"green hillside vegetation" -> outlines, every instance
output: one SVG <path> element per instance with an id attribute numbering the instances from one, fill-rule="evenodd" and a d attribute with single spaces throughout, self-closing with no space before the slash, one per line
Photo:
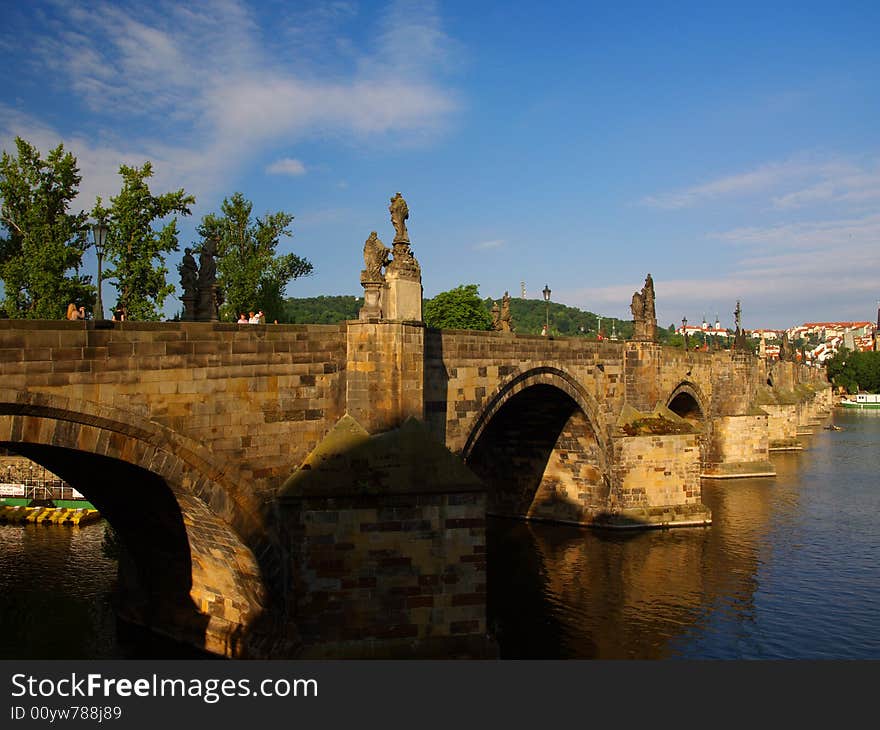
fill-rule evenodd
<path id="1" fill-rule="evenodd" d="M 287 298 L 284 303 L 284 307 L 277 317 L 279 323 L 304 324 L 335 324 L 348 320 L 357 319 L 359 311 L 363 304 L 363 297 L 343 296 L 323 296 L 303 298 Z M 273 318 L 267 311 L 267 318 L 270 322 Z"/>
<path id="2" fill-rule="evenodd" d="M 276 318 L 282 323 L 307 324 L 333 324 L 357 318 L 359 310 L 363 305 L 363 298 L 342 295 L 299 298 L 286 298 L 282 312 L 277 313 L 277 317 L 267 311 L 267 319 L 271 321 Z M 551 302 L 549 306 L 550 332 L 551 336 L 584 336 L 595 340 L 599 316 L 591 312 L 557 303 Z M 511 312 L 515 333 L 540 335 L 545 319 L 545 304 L 544 300 L 511 298 Z M 602 316 L 601 325 L 604 338 L 610 337 L 613 329 L 621 340 L 632 336 L 633 322 Z M 670 340 L 669 332 L 663 328 L 658 328 L 658 337 L 662 343 Z M 493 300 L 489 298 L 482 300 L 487 312 L 491 312 Z M 424 307 L 427 312 L 432 300 L 424 300 Z"/>

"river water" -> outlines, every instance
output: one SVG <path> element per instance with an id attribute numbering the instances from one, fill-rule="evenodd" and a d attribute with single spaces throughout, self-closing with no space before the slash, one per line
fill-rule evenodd
<path id="1" fill-rule="evenodd" d="M 773 455 L 777 478 L 703 481 L 703 500 L 713 511 L 712 527 L 619 533 L 504 520 L 489 521 L 489 623 L 498 636 L 502 658 L 682 658 L 757 659 L 880 658 L 880 480 L 877 473 L 880 438 L 880 412 L 836 412 L 834 418 L 844 431 L 821 431 L 806 439 L 806 451 Z M 111 599 L 117 564 L 102 553 L 103 523 L 82 528 L 0 525 L 0 658 L 193 658 L 199 654 L 116 621 Z"/>

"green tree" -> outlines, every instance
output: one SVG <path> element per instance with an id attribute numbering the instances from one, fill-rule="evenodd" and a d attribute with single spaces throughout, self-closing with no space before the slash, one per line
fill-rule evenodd
<path id="1" fill-rule="evenodd" d="M 104 208 L 99 197 L 92 213 L 93 217 L 107 221 L 106 257 L 112 268 L 107 271 L 106 278 L 113 281 L 118 293 L 116 308 L 121 309 L 127 320 L 158 320 L 166 297 L 175 290 L 166 280 L 165 254 L 178 250 L 178 233 L 176 216 L 156 231 L 153 225 L 173 214 L 189 215 L 196 199 L 182 190 L 156 195 L 150 191 L 148 181 L 153 174 L 152 165 L 148 160 L 139 168 L 123 165 L 118 169 L 123 181 L 121 192 L 111 199 L 109 208 Z"/>
<path id="2" fill-rule="evenodd" d="M 223 291 L 224 303 L 221 314 L 224 319 L 242 312 L 261 309 L 270 317 L 278 317 L 285 310 L 284 289 L 290 281 L 311 273 L 314 267 L 308 260 L 293 254 L 275 255 L 280 237 L 292 235 L 290 229 L 294 216 L 283 211 L 252 219 L 253 204 L 237 191 L 231 198 L 224 199 L 221 208 L 222 215 L 205 215 L 198 230 L 203 239 L 214 238 L 217 242 L 218 283 Z"/>
<path id="3" fill-rule="evenodd" d="M 4 308 L 11 318 L 53 319 L 64 318 L 69 302 L 91 307 L 95 297 L 95 289 L 90 284 L 90 277 L 79 275 L 82 256 L 88 240 L 85 212 L 71 213 L 68 208 L 76 196 L 81 179 L 75 157 L 60 144 L 43 159 L 37 149 L 18 136 L 15 141 L 18 155 L 14 157 L 4 150 L 0 164 L 0 221 L 6 234 L 0 241 L 0 277 L 4 285 Z"/>
<path id="4" fill-rule="evenodd" d="M 287 298 L 284 303 L 284 308 L 277 318 L 280 322 L 299 324 L 335 324 L 358 318 L 360 308 L 364 305 L 363 297 L 347 296 L 318 296 L 307 298 Z"/>
<path id="5" fill-rule="evenodd" d="M 876 393 L 880 392 L 880 352 L 854 352 L 842 347 L 833 357 L 826 361 L 826 371 L 829 381 L 838 386 L 842 386 L 847 392 L 854 393 L 861 390 Z"/>
<path id="6" fill-rule="evenodd" d="M 492 319 L 478 293 L 479 286 L 475 284 L 468 284 L 439 294 L 424 304 L 424 318 L 427 326 L 440 329 L 457 329 L 488 330 L 492 329 Z"/>

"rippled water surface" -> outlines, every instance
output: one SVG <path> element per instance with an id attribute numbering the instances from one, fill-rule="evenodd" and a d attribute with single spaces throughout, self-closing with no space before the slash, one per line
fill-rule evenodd
<path id="1" fill-rule="evenodd" d="M 104 521 L 80 528 L 60 525 L 0 525 L 0 659 L 25 658 L 41 659 L 186 658 L 203 658 L 204 654 L 140 629 L 117 621 L 113 603 L 113 593 L 117 571 L 117 561 L 106 557 L 102 549 Z"/>
<path id="2" fill-rule="evenodd" d="M 713 511 L 712 527 L 619 534 L 495 520 L 490 525 L 489 558 L 490 620 L 499 633 L 503 657 L 654 658 L 880 658 L 880 477 L 880 412 L 842 413 L 833 416 L 843 432 L 822 430 L 806 439 L 806 451 L 773 455 L 777 478 L 703 481 L 703 500 Z"/>
<path id="3" fill-rule="evenodd" d="M 807 451 L 774 455 L 777 478 L 704 481 L 704 502 L 713 510 L 714 524 L 707 528 L 612 533 L 494 519 L 489 526 L 489 616 L 506 658 L 880 658 L 880 480 L 877 475 L 880 440 L 880 413 L 835 413 L 841 432 L 821 431 L 807 439 Z M 36 525 L 0 527 L 0 658 L 190 657 L 200 655 L 118 623 L 111 604 L 117 564 L 102 554 L 103 523 L 82 528 Z"/>

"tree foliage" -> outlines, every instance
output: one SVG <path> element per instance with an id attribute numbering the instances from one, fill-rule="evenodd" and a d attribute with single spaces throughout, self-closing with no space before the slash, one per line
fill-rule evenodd
<path id="1" fill-rule="evenodd" d="M 105 247 L 107 260 L 111 267 L 106 273 L 106 279 L 112 280 L 118 293 L 116 308 L 121 310 L 129 320 L 158 320 L 166 297 L 174 292 L 174 286 L 166 281 L 165 254 L 178 250 L 178 233 L 176 216 L 156 231 L 153 225 L 173 214 L 189 215 L 196 198 L 185 193 L 183 189 L 155 196 L 150 190 L 148 183 L 153 174 L 151 162 L 147 161 L 140 168 L 123 165 L 118 169 L 123 181 L 120 193 L 110 199 L 110 208 L 104 208 L 99 197 L 92 214 L 96 219 L 103 220 L 109 225 Z"/>
<path id="2" fill-rule="evenodd" d="M 425 303 L 424 308 L 424 317 L 427 327 L 442 329 L 456 329 L 489 330 L 493 327 L 491 317 L 478 293 L 478 285 L 469 283 L 441 293 Z"/>
<path id="3" fill-rule="evenodd" d="M 64 318 L 68 302 L 91 307 L 94 301 L 96 291 L 90 284 L 90 277 L 79 275 L 82 256 L 88 240 L 85 213 L 69 213 L 69 206 L 76 196 L 81 179 L 75 157 L 60 144 L 44 159 L 35 147 L 21 138 L 16 138 L 17 155 L 13 157 L 4 150 L 0 164 L 0 220 L 7 235 L 0 240 L 0 277 L 4 285 L 4 307 L 10 318 Z"/>
<path id="4" fill-rule="evenodd" d="M 357 319 L 364 302 L 362 298 L 351 296 L 319 296 L 306 298 L 289 298 L 285 300 L 282 312 L 278 315 L 279 322 L 302 324 L 335 324 L 348 320 Z"/>
<path id="5" fill-rule="evenodd" d="M 292 253 L 276 255 L 276 250 L 281 236 L 291 236 L 290 226 L 295 216 L 285 212 L 279 212 L 252 219 L 253 204 L 237 191 L 221 205 L 221 215 L 209 214 L 204 217 L 198 231 L 204 240 L 211 238 L 216 239 L 217 253 L 218 283 L 223 291 L 224 301 L 221 317 L 225 319 L 243 312 L 261 309 L 271 318 L 278 318 L 284 310 L 284 289 L 291 280 L 310 274 L 314 268 L 309 261 Z"/>
<path id="6" fill-rule="evenodd" d="M 880 393 L 880 352 L 853 352 L 841 347 L 835 355 L 826 362 L 826 371 L 828 379 L 835 385 L 844 387 L 847 392 L 854 393 L 861 391 Z"/>

